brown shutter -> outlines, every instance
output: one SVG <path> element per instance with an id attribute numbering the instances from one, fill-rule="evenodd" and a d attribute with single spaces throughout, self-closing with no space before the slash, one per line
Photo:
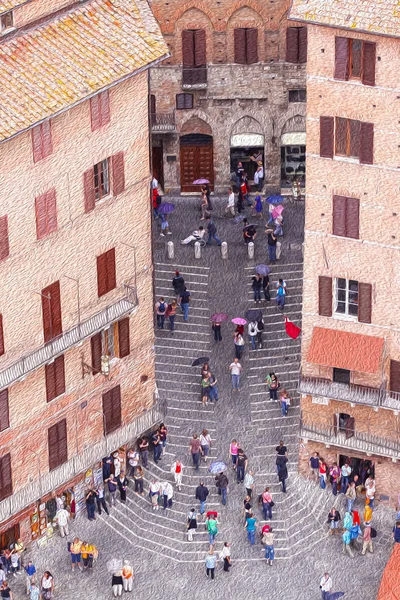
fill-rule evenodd
<path id="1" fill-rule="evenodd" d="M 46 395 L 46 399 L 48 403 L 55 398 L 57 394 L 56 393 L 56 383 L 55 366 L 54 362 L 45 365 L 45 373 Z"/>
<path id="2" fill-rule="evenodd" d="M 122 358 L 130 354 L 130 332 L 129 323 L 130 321 L 128 316 L 118 322 L 118 327 L 119 349 L 119 357 Z"/>
<path id="3" fill-rule="evenodd" d="M 120 152 L 112 156 L 112 167 L 113 189 L 113 195 L 117 196 L 123 192 L 124 192 L 125 188 L 124 159 L 124 152 Z"/>
<path id="4" fill-rule="evenodd" d="M 44 342 L 46 343 L 62 333 L 61 299 L 60 298 L 60 286 L 59 281 L 57 281 L 42 290 L 41 294 L 42 302 L 43 327 L 44 331 Z"/>
<path id="5" fill-rule="evenodd" d="M 330 117 L 320 116 L 320 157 L 333 158 L 334 152 L 334 118 Z"/>
<path id="6" fill-rule="evenodd" d="M 55 368 L 55 385 L 56 397 L 61 395 L 61 394 L 65 393 L 65 367 L 64 354 L 56 358 L 54 362 Z"/>
<path id="7" fill-rule="evenodd" d="M 345 425 L 345 429 L 346 439 L 347 439 L 354 436 L 355 430 L 355 419 L 354 417 L 350 417 L 346 419 Z"/>
<path id="8" fill-rule="evenodd" d="M 46 207 L 46 194 L 43 194 L 35 198 L 36 227 L 37 235 L 37 239 L 41 239 L 46 236 L 47 230 Z"/>
<path id="9" fill-rule="evenodd" d="M 94 170 L 92 166 L 91 168 L 86 171 L 83 176 L 84 182 L 84 194 L 85 212 L 87 213 L 94 209 L 95 205 L 95 193 L 94 174 Z"/>
<path id="10" fill-rule="evenodd" d="M 363 283 L 359 282 L 358 287 L 358 321 L 364 323 L 371 323 L 372 305 L 372 285 L 368 283 Z"/>
<path id="11" fill-rule="evenodd" d="M 100 109 L 101 121 L 101 125 L 103 126 L 107 125 L 110 121 L 110 107 L 109 94 L 109 90 L 108 90 L 101 92 L 99 95 Z"/>
<path id="12" fill-rule="evenodd" d="M 206 54 L 206 30 L 200 29 L 194 31 L 194 63 L 195 67 L 202 67 L 206 66 L 207 61 Z"/>
<path id="13" fill-rule="evenodd" d="M 246 31 L 246 59 L 247 64 L 253 64 L 258 62 L 258 30 L 255 28 L 247 28 Z"/>
<path id="14" fill-rule="evenodd" d="M 333 235 L 345 237 L 346 235 L 346 206 L 347 198 L 340 196 L 333 196 L 333 224 L 332 231 Z"/>
<path id="15" fill-rule="evenodd" d="M 0 315 L 0 356 L 4 354 L 5 352 L 4 338 L 3 325 L 3 318 L 1 313 Z"/>
<path id="16" fill-rule="evenodd" d="M 246 64 L 246 30 L 243 28 L 235 28 L 234 31 L 234 62 L 238 64 Z"/>
<path id="17" fill-rule="evenodd" d="M 94 375 L 101 371 L 101 367 L 102 345 L 102 336 L 101 332 L 100 332 L 91 337 L 91 364 L 93 371 Z"/>
<path id="18" fill-rule="evenodd" d="M 347 198 L 346 205 L 346 231 L 345 235 L 350 238 L 359 239 L 359 217 L 360 203 L 359 199 L 355 198 Z"/>
<path id="19" fill-rule="evenodd" d="M 66 418 L 58 423 L 59 448 L 59 464 L 62 464 L 68 460 L 67 436 L 67 429 Z"/>
<path id="20" fill-rule="evenodd" d="M 33 156 L 34 164 L 38 162 L 43 158 L 42 143 L 42 138 L 41 125 L 36 125 L 31 131 L 32 146 L 33 152 Z"/>
<path id="21" fill-rule="evenodd" d="M 400 392 L 400 361 L 391 360 L 390 363 L 390 390 L 394 392 Z"/>
<path id="22" fill-rule="evenodd" d="M 97 256 L 97 273 L 98 293 L 98 297 L 100 297 L 107 293 L 107 258 L 106 253 Z"/>
<path id="23" fill-rule="evenodd" d="M 361 125 L 360 121 L 351 119 L 349 122 L 350 129 L 349 134 L 350 132 L 350 156 L 358 158 L 360 153 L 360 143 Z"/>
<path id="24" fill-rule="evenodd" d="M 90 99 L 91 126 L 91 130 L 94 131 L 101 127 L 101 118 L 100 95 L 98 94 Z"/>
<path id="25" fill-rule="evenodd" d="M 348 80 L 349 76 L 349 38 L 335 36 L 335 64 L 334 79 L 341 80 Z"/>
<path id="26" fill-rule="evenodd" d="M 116 266 L 115 251 L 115 247 L 106 252 L 107 259 L 107 291 L 113 290 L 116 286 Z"/>
<path id="27" fill-rule="evenodd" d="M 294 27 L 287 27 L 286 46 L 286 62 L 294 63 L 298 63 L 299 53 L 299 39 L 298 28 Z"/>
<path id="28" fill-rule="evenodd" d="M 120 427 L 121 423 L 121 399 L 120 386 L 116 386 L 116 387 L 103 394 L 103 406 L 104 422 L 105 434 L 108 434 Z"/>
<path id="29" fill-rule="evenodd" d="M 9 420 L 9 397 L 8 388 L 0 391 L 0 431 L 4 431 L 6 429 L 10 427 Z"/>
<path id="30" fill-rule="evenodd" d="M 373 164 L 374 144 L 374 125 L 371 123 L 367 123 L 361 122 L 361 131 L 360 154 L 360 164 Z"/>
<path id="31" fill-rule="evenodd" d="M 192 30 L 182 30 L 182 61 L 183 67 L 194 67 L 195 63 L 194 54 L 194 35 Z"/>
<path id="32" fill-rule="evenodd" d="M 348 119 L 339 117 L 336 117 L 335 143 L 335 155 L 342 155 L 347 156 L 347 143 L 348 123 Z"/>
<path id="33" fill-rule="evenodd" d="M 13 491 L 12 484 L 12 478 L 11 457 L 10 453 L 9 453 L 0 458 L 0 501 L 12 495 Z"/>
<path id="34" fill-rule="evenodd" d="M 67 434 L 66 419 L 63 419 L 48 429 L 48 440 L 49 462 L 49 468 L 51 471 L 67 461 L 68 456 L 67 441 Z"/>
<path id="35" fill-rule="evenodd" d="M 332 278 L 325 276 L 319 276 L 319 315 L 323 316 L 332 317 Z"/>
<path id="36" fill-rule="evenodd" d="M 8 224 L 8 219 L 7 215 L 0 217 L 0 260 L 6 259 L 9 255 L 9 247 Z"/>
<path id="37" fill-rule="evenodd" d="M 56 190 L 53 188 L 47 192 L 46 197 L 47 226 L 47 233 L 51 233 L 57 230 L 58 227 L 57 218 Z"/>
<path id="38" fill-rule="evenodd" d="M 298 55 L 298 62 L 301 63 L 306 63 L 307 61 L 307 27 L 300 27 L 298 33 L 298 48 L 299 46 Z"/>
<path id="39" fill-rule="evenodd" d="M 375 78 L 376 56 L 376 44 L 371 42 L 363 42 L 363 59 L 362 82 L 364 85 L 375 86 Z"/>
<path id="40" fill-rule="evenodd" d="M 41 124 L 42 132 L 43 156 L 45 158 L 52 154 L 53 150 L 52 146 L 51 123 L 51 119 L 45 121 Z"/>

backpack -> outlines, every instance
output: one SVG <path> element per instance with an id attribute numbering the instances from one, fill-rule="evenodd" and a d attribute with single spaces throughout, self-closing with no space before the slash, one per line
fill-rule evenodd
<path id="1" fill-rule="evenodd" d="M 264 329 L 264 323 L 262 321 L 258 321 L 260 322 L 257 322 L 257 327 L 259 331 L 265 330 Z"/>
<path id="2" fill-rule="evenodd" d="M 164 315 L 166 311 L 165 302 L 163 302 L 159 304 L 159 311 L 160 313 L 164 313 Z"/>
<path id="3" fill-rule="evenodd" d="M 156 199 L 155 197 L 156 205 L 159 206 L 161 205 L 161 198 L 157 193 Z"/>
<path id="4" fill-rule="evenodd" d="M 371 527 L 371 538 L 375 538 L 377 537 L 377 533 L 376 529 Z"/>

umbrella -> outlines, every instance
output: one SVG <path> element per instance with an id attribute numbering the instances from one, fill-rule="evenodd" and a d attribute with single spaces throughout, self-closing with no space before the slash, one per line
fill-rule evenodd
<path id="1" fill-rule="evenodd" d="M 259 309 L 249 309 L 245 314 L 246 320 L 247 318 L 249 322 L 259 321 L 262 317 L 262 311 Z"/>
<path id="2" fill-rule="evenodd" d="M 245 215 L 239 215 L 235 217 L 231 220 L 236 224 L 239 224 L 246 218 Z"/>
<path id="3" fill-rule="evenodd" d="M 107 569 L 109 573 L 113 574 L 123 569 L 123 563 L 122 559 L 117 558 L 113 558 L 107 562 Z"/>
<path id="4" fill-rule="evenodd" d="M 217 461 L 215 461 L 210 464 L 209 469 L 208 469 L 211 474 L 217 474 L 227 470 L 227 465 L 221 460 Z"/>
<path id="5" fill-rule="evenodd" d="M 193 361 L 191 366 L 197 366 L 204 363 L 208 363 L 210 359 L 207 357 L 203 356 L 198 358 Z"/>
<path id="6" fill-rule="evenodd" d="M 244 325 L 248 322 L 245 319 L 241 318 L 237 317 L 239 318 L 233 318 L 231 322 L 237 325 Z"/>
<path id="7" fill-rule="evenodd" d="M 343 592 L 327 592 L 329 593 L 325 593 L 325 596 L 326 600 L 337 600 L 345 595 Z"/>
<path id="8" fill-rule="evenodd" d="M 226 313 L 222 313 L 222 312 L 220 313 L 216 313 L 211 316 L 210 320 L 213 322 L 219 323 L 224 322 L 228 320 L 228 316 Z"/>
<path id="9" fill-rule="evenodd" d="M 279 204 L 284 200 L 283 196 L 279 195 L 272 195 L 267 198 L 266 199 L 267 202 L 271 204 Z"/>
<path id="10" fill-rule="evenodd" d="M 287 335 L 293 339 L 296 339 L 299 335 L 301 331 L 301 329 L 296 325 L 292 322 L 285 315 L 285 328 Z"/>
<path id="11" fill-rule="evenodd" d="M 255 269 L 257 274 L 264 276 L 268 275 L 270 273 L 271 269 L 267 265 L 263 264 L 258 264 Z"/>
<path id="12" fill-rule="evenodd" d="M 164 214 L 168 214 L 174 211 L 175 209 L 175 205 L 171 203 L 163 203 L 157 209 L 159 213 Z"/>
<path id="13" fill-rule="evenodd" d="M 274 219 L 278 218 L 282 213 L 284 209 L 285 208 L 281 205 L 277 205 L 272 211 L 271 214 Z"/>
<path id="14" fill-rule="evenodd" d="M 193 180 L 193 185 L 209 184 L 210 183 L 209 180 L 202 178 L 201 178 L 194 181 Z"/>

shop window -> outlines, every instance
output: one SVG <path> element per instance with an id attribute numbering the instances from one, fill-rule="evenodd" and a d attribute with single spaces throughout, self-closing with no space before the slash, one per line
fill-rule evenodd
<path id="1" fill-rule="evenodd" d="M 95 194 L 96 200 L 99 200 L 106 196 L 110 193 L 110 188 L 109 165 L 109 159 L 105 159 L 99 163 L 94 166 L 94 180 Z"/>
<path id="2" fill-rule="evenodd" d="M 289 90 L 289 101 L 290 103 L 295 102 L 306 102 L 306 89 L 296 89 L 294 90 Z"/>
<path id="3" fill-rule="evenodd" d="M 1 32 L 4 32 L 9 29 L 13 28 L 14 24 L 13 15 L 13 11 L 9 11 L 9 12 L 3 14 L 0 18 L 0 28 Z"/>
<path id="4" fill-rule="evenodd" d="M 349 280 L 342 278 L 335 278 L 335 301 L 334 312 L 337 314 L 356 317 L 358 316 L 358 291 L 359 285 L 357 281 L 353 280 Z"/>
<path id="5" fill-rule="evenodd" d="M 294 178 L 298 179 L 303 186 L 305 179 L 305 163 L 306 157 L 305 153 L 306 149 L 304 145 L 285 145 L 281 147 L 281 174 L 282 186 L 288 181 L 290 186 Z"/>
<path id="6" fill-rule="evenodd" d="M 349 370 L 345 369 L 337 368 L 333 368 L 333 381 L 339 383 L 350 385 L 350 376 L 351 372 Z"/>
<path id="7" fill-rule="evenodd" d="M 97 257 L 97 271 L 98 293 L 98 298 L 104 295 L 116 288 L 116 269 L 115 248 L 113 248 Z"/>

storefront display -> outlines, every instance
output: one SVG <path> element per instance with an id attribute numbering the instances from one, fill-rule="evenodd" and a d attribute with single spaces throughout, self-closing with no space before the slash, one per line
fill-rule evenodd
<path id="1" fill-rule="evenodd" d="M 281 187 L 291 187 L 292 183 L 295 178 L 300 181 L 301 186 L 304 187 L 305 183 L 306 140 L 306 134 L 302 132 L 293 132 L 289 133 L 283 133 L 281 140 Z"/>

